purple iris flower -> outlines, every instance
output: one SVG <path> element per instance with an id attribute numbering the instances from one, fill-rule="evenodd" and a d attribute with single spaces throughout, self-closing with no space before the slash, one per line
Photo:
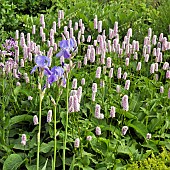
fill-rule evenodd
<path id="1" fill-rule="evenodd" d="M 50 66 L 50 58 L 49 58 L 46 56 L 42 56 L 38 55 L 40 56 L 36 56 L 35 61 L 36 64 L 33 68 L 31 72 L 31 75 L 34 71 L 35 73 L 35 71 L 38 67 L 45 70 L 47 74 L 51 74 L 51 73 L 48 67 Z"/>
<path id="2" fill-rule="evenodd" d="M 51 69 L 48 79 L 48 83 L 51 84 L 54 82 L 56 82 L 59 78 L 63 77 L 61 78 L 65 77 L 63 75 L 64 73 L 64 69 L 63 68 L 58 66 L 59 67 L 55 66 Z"/>
<path id="3" fill-rule="evenodd" d="M 70 58 L 71 54 L 70 55 L 70 51 L 73 51 L 74 49 L 74 44 L 75 46 L 74 41 L 72 38 L 67 40 L 62 40 L 59 44 L 59 45 L 61 49 L 61 51 L 55 55 L 57 56 L 55 57 L 59 57 L 64 56 L 64 58 Z"/>

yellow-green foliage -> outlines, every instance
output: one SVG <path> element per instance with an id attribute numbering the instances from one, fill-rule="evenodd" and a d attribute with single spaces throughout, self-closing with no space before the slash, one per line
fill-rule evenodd
<path id="1" fill-rule="evenodd" d="M 162 153 L 161 153 L 157 156 L 155 156 L 152 152 L 151 158 L 149 158 L 143 161 L 139 161 L 132 164 L 128 165 L 127 170 L 132 170 L 136 169 L 141 170 L 170 170 L 170 152 L 169 152 L 165 149 L 164 148 Z"/>

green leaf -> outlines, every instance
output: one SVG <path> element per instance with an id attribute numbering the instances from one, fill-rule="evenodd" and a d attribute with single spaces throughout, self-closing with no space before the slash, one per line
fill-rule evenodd
<path id="1" fill-rule="evenodd" d="M 40 152 L 47 153 L 54 147 L 54 141 L 50 141 L 47 145 L 47 143 L 42 143 L 40 147 Z"/>
<path id="2" fill-rule="evenodd" d="M 89 167 L 83 167 L 83 170 L 94 170 L 94 169 L 88 166 Z"/>
<path id="3" fill-rule="evenodd" d="M 69 170 L 74 170 L 75 158 L 75 153 L 73 156 L 73 159 L 70 167 Z"/>
<path id="4" fill-rule="evenodd" d="M 48 161 L 48 157 L 43 168 L 42 169 L 42 170 L 46 170 L 47 163 Z"/>
<path id="5" fill-rule="evenodd" d="M 17 154 L 12 154 L 9 156 L 8 157 L 5 161 L 3 166 L 3 170 L 16 170 L 20 167 L 23 162 L 22 158 L 20 158 L 22 157 Z"/>
<path id="6" fill-rule="evenodd" d="M 149 124 L 148 128 L 149 132 L 152 132 L 157 129 L 160 129 L 161 126 L 164 121 L 162 121 L 162 120 L 157 118 L 153 118 Z"/>
<path id="7" fill-rule="evenodd" d="M 97 138 L 93 138 L 93 140 L 91 142 L 92 149 L 96 152 L 101 154 L 104 155 L 107 153 L 108 146 L 107 143 L 108 141 L 105 139 L 101 138 L 95 139 Z"/>
<path id="8" fill-rule="evenodd" d="M 33 116 L 25 114 L 23 115 L 21 115 L 15 116 L 11 118 L 9 123 L 11 127 L 14 123 L 15 124 L 20 122 L 27 121 L 32 122 L 33 120 Z"/>
<path id="9" fill-rule="evenodd" d="M 17 86 L 14 90 L 14 95 L 17 96 L 21 88 L 21 86 Z"/>
<path id="10" fill-rule="evenodd" d="M 147 135 L 148 131 L 145 125 L 140 122 L 135 120 L 136 121 L 132 121 L 129 125 L 128 123 L 128 126 L 133 128 L 141 135 L 145 138 L 146 138 L 146 133 Z"/>

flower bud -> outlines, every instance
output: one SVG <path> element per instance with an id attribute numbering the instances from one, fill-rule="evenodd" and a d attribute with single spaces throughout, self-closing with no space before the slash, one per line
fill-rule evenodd
<path id="1" fill-rule="evenodd" d="M 127 126 L 123 126 L 122 129 L 122 134 L 123 136 L 126 135 L 128 128 Z"/>
<path id="2" fill-rule="evenodd" d="M 126 66 L 129 66 L 129 58 L 126 58 L 125 63 Z"/>
<path id="3" fill-rule="evenodd" d="M 72 85 L 72 89 L 77 89 L 77 79 L 75 78 L 74 77 Z"/>
<path id="4" fill-rule="evenodd" d="M 69 98 L 69 113 L 74 112 L 74 98 L 75 97 L 71 96 Z"/>
<path id="5" fill-rule="evenodd" d="M 97 136 L 100 136 L 101 134 L 101 128 L 100 127 L 96 127 L 96 131 L 95 131 Z"/>
<path id="6" fill-rule="evenodd" d="M 82 86 L 85 85 L 85 78 L 82 78 L 81 83 Z"/>
<path id="7" fill-rule="evenodd" d="M 90 62 L 93 63 L 95 62 L 95 49 L 93 48 L 91 49 L 90 58 Z"/>
<path id="8" fill-rule="evenodd" d="M 121 88 L 120 85 L 117 85 L 116 88 L 116 92 L 119 93 L 120 93 Z"/>
<path id="9" fill-rule="evenodd" d="M 26 139 L 27 141 L 26 136 L 25 133 L 24 135 L 23 133 L 21 139 L 21 143 L 24 147 L 26 144 Z"/>
<path id="10" fill-rule="evenodd" d="M 124 80 L 126 80 L 127 76 L 127 72 L 124 72 L 123 77 Z"/>
<path id="11" fill-rule="evenodd" d="M 160 93 L 163 94 L 164 92 L 164 87 L 162 86 L 160 86 Z"/>
<path id="12" fill-rule="evenodd" d="M 151 139 L 151 133 L 147 133 L 146 138 L 147 140 Z"/>
<path id="13" fill-rule="evenodd" d="M 128 111 L 129 109 L 128 96 L 126 95 L 125 94 L 122 98 L 122 104 L 123 110 Z"/>
<path id="14" fill-rule="evenodd" d="M 145 62 L 148 62 L 149 60 L 149 54 L 146 54 L 145 57 Z"/>
<path id="15" fill-rule="evenodd" d="M 74 100 L 74 112 L 79 112 L 80 110 L 80 106 L 77 95 L 75 95 L 73 96 Z"/>
<path id="16" fill-rule="evenodd" d="M 79 86 L 77 91 L 77 95 L 78 101 L 80 104 L 82 93 L 82 86 Z"/>
<path id="17" fill-rule="evenodd" d="M 119 79 L 121 79 L 121 69 L 122 71 L 121 67 L 118 68 L 117 77 Z"/>
<path id="18" fill-rule="evenodd" d="M 112 78 L 113 76 L 113 68 L 111 68 L 109 72 L 109 77 Z"/>
<path id="19" fill-rule="evenodd" d="M 47 121 L 48 123 L 52 121 L 52 110 L 49 110 L 47 114 Z"/>
<path id="20" fill-rule="evenodd" d="M 158 69 L 158 63 L 155 63 L 155 70 L 157 73 Z"/>
<path id="21" fill-rule="evenodd" d="M 17 81 L 16 86 L 21 86 L 21 84 L 22 83 L 18 82 Z"/>
<path id="22" fill-rule="evenodd" d="M 74 29 L 76 32 L 78 29 L 78 24 L 79 23 L 75 22 Z"/>
<path id="23" fill-rule="evenodd" d="M 98 31 L 99 33 L 102 32 L 102 21 L 98 21 Z"/>
<path id="24" fill-rule="evenodd" d="M 170 89 L 169 87 L 168 94 L 168 99 L 170 99 Z"/>
<path id="25" fill-rule="evenodd" d="M 101 106 L 97 104 L 96 103 L 95 112 L 95 117 L 98 119 L 100 119 L 100 114 Z"/>
<path id="26" fill-rule="evenodd" d="M 87 42 L 91 42 L 91 35 L 88 35 Z"/>
<path id="27" fill-rule="evenodd" d="M 104 114 L 102 113 L 101 112 L 99 120 L 100 119 L 104 119 Z"/>
<path id="28" fill-rule="evenodd" d="M 38 119 L 37 115 L 34 115 L 33 120 L 34 125 L 37 125 L 38 123 Z"/>
<path id="29" fill-rule="evenodd" d="M 141 70 L 141 62 L 138 62 L 138 64 L 136 70 L 139 71 Z"/>
<path id="30" fill-rule="evenodd" d="M 100 87 L 103 88 L 104 88 L 105 84 L 104 80 L 100 80 Z"/>
<path id="31" fill-rule="evenodd" d="M 167 62 L 166 61 L 163 65 L 163 70 L 168 70 L 169 68 L 169 63 Z"/>
<path id="32" fill-rule="evenodd" d="M 92 92 L 97 92 L 97 83 L 93 83 L 92 86 Z"/>
<path id="33" fill-rule="evenodd" d="M 84 60 L 84 65 L 87 65 L 87 57 L 85 55 Z"/>
<path id="34" fill-rule="evenodd" d="M 101 72 L 101 67 L 98 67 L 96 71 L 96 78 L 99 78 L 100 80 Z"/>
<path id="35" fill-rule="evenodd" d="M 150 74 L 154 74 L 155 68 L 155 63 L 152 63 L 150 67 Z"/>
<path id="36" fill-rule="evenodd" d="M 95 101 L 96 92 L 92 92 L 92 101 Z"/>
<path id="37" fill-rule="evenodd" d="M 153 45 L 156 45 L 157 41 L 156 43 L 157 35 L 153 35 L 152 42 Z"/>
<path id="38" fill-rule="evenodd" d="M 32 28 L 32 34 L 34 35 L 36 32 L 36 25 L 33 25 Z"/>
<path id="39" fill-rule="evenodd" d="M 74 145 L 75 148 L 79 148 L 80 146 L 80 139 L 78 138 L 76 138 L 74 144 Z"/>
<path id="40" fill-rule="evenodd" d="M 127 90 L 129 90 L 130 86 L 130 80 L 126 80 L 125 87 L 123 87 Z"/>
<path id="41" fill-rule="evenodd" d="M 110 117 L 114 118 L 115 116 L 115 112 L 116 108 L 113 106 L 111 106 L 110 115 Z"/>
<path id="42" fill-rule="evenodd" d="M 98 29 L 98 24 L 97 15 L 95 15 L 94 22 L 94 29 Z"/>
<path id="43" fill-rule="evenodd" d="M 107 59 L 107 68 L 111 68 L 111 58 L 109 56 Z"/>
<path id="44" fill-rule="evenodd" d="M 166 79 L 170 79 L 170 70 L 167 70 L 166 75 Z"/>
<path id="45" fill-rule="evenodd" d="M 32 96 L 28 96 L 28 100 L 30 101 L 34 98 Z"/>
<path id="46" fill-rule="evenodd" d="M 87 136 L 86 139 L 87 141 L 91 141 L 92 140 L 92 136 Z"/>

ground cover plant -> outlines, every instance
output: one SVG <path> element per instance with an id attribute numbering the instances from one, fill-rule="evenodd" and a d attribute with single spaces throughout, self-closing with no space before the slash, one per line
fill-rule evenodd
<path id="1" fill-rule="evenodd" d="M 39 24 L 32 24 L 32 31 L 24 33 L 16 30 L 15 36 L 6 40 L 3 44 L 0 52 L 1 56 L 0 70 L 1 86 L 0 110 L 1 108 L 0 141 L 1 169 L 7 170 L 12 169 L 82 169 L 88 170 L 95 169 L 127 169 L 130 163 L 147 159 L 150 155 L 159 153 L 163 147 L 170 150 L 169 141 L 170 79 L 169 55 L 170 45 L 169 39 L 162 33 L 155 35 L 150 27 L 142 43 L 133 38 L 133 30 L 131 27 L 127 28 L 126 33 L 120 37 L 119 23 L 115 20 L 113 27 L 108 28 L 108 30 L 103 29 L 103 21 L 98 19 L 98 15 L 94 15 L 89 27 L 86 21 L 81 18 L 74 19 L 74 21 L 67 17 L 63 10 L 59 10 L 57 21 L 53 21 L 41 14 Z M 168 158 L 165 165 L 169 164 Z"/>

